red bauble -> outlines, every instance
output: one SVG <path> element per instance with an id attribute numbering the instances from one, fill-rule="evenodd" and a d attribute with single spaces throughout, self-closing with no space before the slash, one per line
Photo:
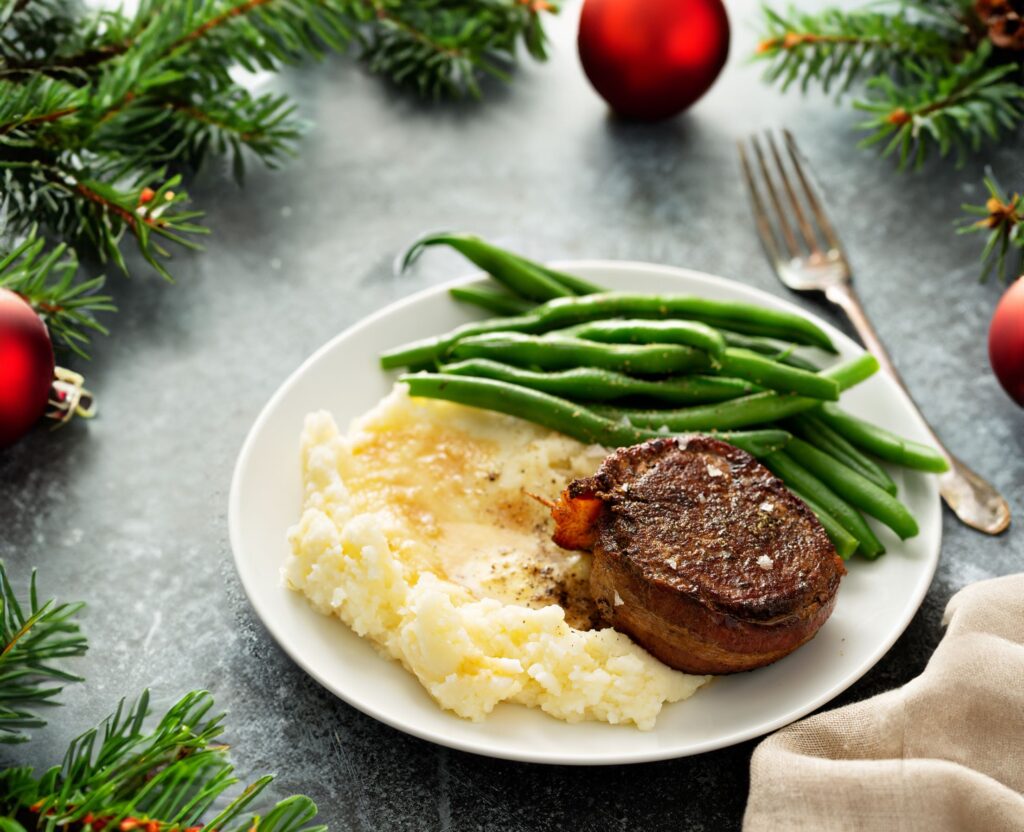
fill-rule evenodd
<path id="1" fill-rule="evenodd" d="M 674 115 L 692 104 L 709 89 L 726 62 L 730 36 L 728 19 L 721 0 L 585 0 L 580 21 L 578 48 L 584 71 L 595 88 L 616 113 L 629 118 L 655 120 Z"/>
<path id="2" fill-rule="evenodd" d="M 42 416 L 46 408 L 53 379 L 55 362 L 52 344 L 46 327 L 39 317 L 21 297 L 6 289 L 0 289 L 0 448 L 9 445 L 30 429 Z"/>
<path id="3" fill-rule="evenodd" d="M 991 366 L 1003 387 L 1018 404 L 1024 407 L 1024 278 L 1019 278 L 1007 291 L 997 306 L 989 330 L 989 353 Z"/>

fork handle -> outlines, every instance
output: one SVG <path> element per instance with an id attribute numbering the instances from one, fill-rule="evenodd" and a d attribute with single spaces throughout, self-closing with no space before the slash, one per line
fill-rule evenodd
<path id="1" fill-rule="evenodd" d="M 949 463 L 951 469 L 940 476 L 939 482 L 941 497 L 962 522 L 980 531 L 990 534 L 999 534 L 1007 528 L 1010 522 L 1010 513 L 1008 503 L 993 486 L 956 457 L 946 448 L 917 407 L 864 309 L 852 285 L 848 283 L 837 283 L 825 289 L 825 296 L 845 312 L 869 352 L 875 356 L 882 368 L 899 386 L 924 423 L 933 442 Z"/>

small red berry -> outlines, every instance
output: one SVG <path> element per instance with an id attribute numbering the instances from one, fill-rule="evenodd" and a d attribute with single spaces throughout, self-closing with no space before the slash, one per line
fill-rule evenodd
<path id="1" fill-rule="evenodd" d="M 140 194 L 139 200 L 140 204 L 145 204 L 151 201 L 155 197 L 155 193 L 150 187 L 144 187 Z"/>

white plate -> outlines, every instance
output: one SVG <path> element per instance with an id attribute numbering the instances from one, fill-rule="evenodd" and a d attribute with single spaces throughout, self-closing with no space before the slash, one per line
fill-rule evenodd
<path id="1" fill-rule="evenodd" d="M 866 673 L 901 635 L 924 597 L 937 564 L 941 535 L 941 513 L 935 478 L 911 472 L 894 471 L 903 499 L 920 522 L 921 535 L 904 543 L 884 529 L 878 531 L 889 552 L 874 563 L 855 558 L 842 582 L 835 613 L 812 641 L 775 665 L 748 673 L 720 678 L 689 700 L 665 707 L 653 731 L 596 723 L 567 724 L 524 706 L 502 705 L 483 723 L 468 722 L 441 710 L 408 672 L 382 657 L 338 620 L 315 613 L 299 594 L 283 588 L 278 572 L 287 555 L 286 530 L 300 517 L 301 489 L 298 443 L 304 417 L 310 411 L 326 407 L 341 425 L 367 410 L 391 389 L 393 377 L 378 370 L 377 355 L 383 350 L 411 340 L 445 332 L 474 314 L 448 297 L 449 284 L 427 290 L 380 311 L 327 343 L 290 376 L 260 413 L 241 450 L 231 486 L 229 517 L 231 544 L 243 585 L 256 611 L 278 643 L 314 679 L 354 707 L 402 731 L 450 747 L 499 758 L 555 764 L 617 764 L 674 758 L 720 748 L 775 730 L 826 703 Z M 653 292 L 687 292 L 713 298 L 744 300 L 793 311 L 802 311 L 772 296 L 725 279 L 669 267 L 621 262 L 586 261 L 561 264 L 562 268 L 611 288 Z M 843 396 L 844 408 L 917 440 L 928 441 L 924 427 L 892 380 L 878 375 Z M 815 321 L 830 334 L 845 359 L 860 354 L 862 348 L 823 321 Z"/>

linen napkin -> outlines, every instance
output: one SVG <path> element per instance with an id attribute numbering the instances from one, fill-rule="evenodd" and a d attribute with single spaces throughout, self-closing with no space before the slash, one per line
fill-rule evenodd
<path id="1" fill-rule="evenodd" d="M 743 832 L 897 830 L 904 832 L 957 830 L 1024 831 L 1024 573 L 980 582 L 959 591 L 949 602 L 945 614 L 946 633 L 921 676 L 899 689 L 794 723 L 767 738 L 755 750 L 751 764 L 751 782 Z"/>

